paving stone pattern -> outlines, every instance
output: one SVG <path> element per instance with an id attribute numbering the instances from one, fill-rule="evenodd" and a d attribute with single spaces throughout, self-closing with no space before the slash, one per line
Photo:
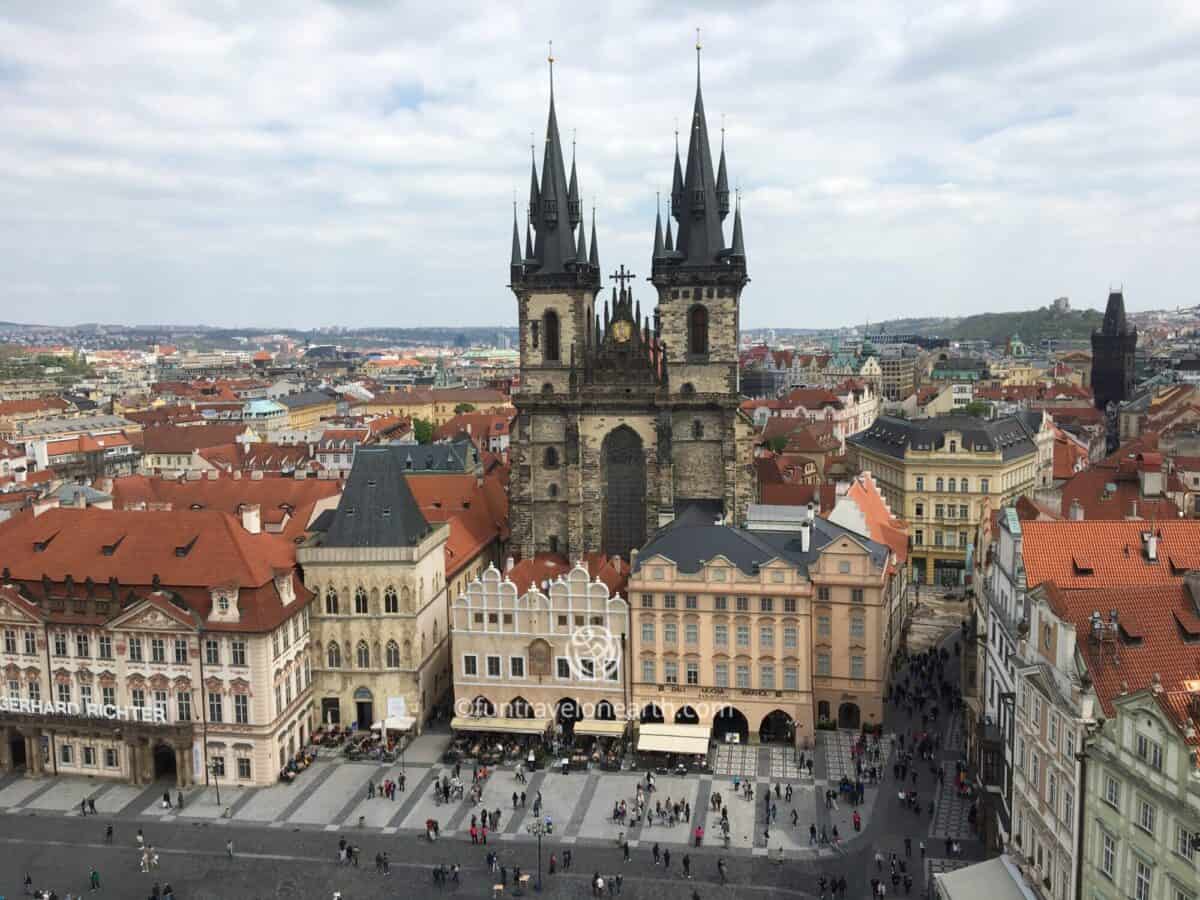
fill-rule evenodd
<path id="1" fill-rule="evenodd" d="M 752 778 L 758 777 L 759 771 L 759 747 L 735 744 L 722 744 L 717 746 L 713 767 L 714 774 L 718 776 L 738 776 Z"/>

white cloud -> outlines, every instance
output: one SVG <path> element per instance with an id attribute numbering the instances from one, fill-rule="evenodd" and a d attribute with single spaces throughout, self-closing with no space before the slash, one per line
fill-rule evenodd
<path id="1" fill-rule="evenodd" d="M 705 98 L 714 145 L 725 113 L 731 177 L 742 188 L 751 284 L 745 297 L 744 324 L 827 325 L 907 313 L 936 315 L 1031 307 L 1068 293 L 1077 305 L 1101 304 L 1110 282 L 1123 282 L 1132 308 L 1195 303 L 1200 267 L 1200 57 L 1200 6 L 1185 2 L 1054 4 L 988 0 L 917 9 L 898 2 L 811 5 L 781 3 L 675 6 L 632 1 L 596 6 L 283 2 L 44 3 L 13 6 L 0 21 L 0 255 L 5 271 L 0 303 L 26 318 L 65 322 L 102 318 L 249 324 L 477 324 L 515 321 L 515 305 L 505 288 L 512 196 L 526 203 L 529 132 L 540 149 L 546 114 L 546 38 L 555 37 L 557 107 L 565 140 L 577 131 L 581 186 L 587 207 L 596 199 L 604 270 L 623 262 L 644 275 L 651 246 L 655 192 L 670 189 L 673 124 L 690 116 L 694 83 L 693 26 L 703 26 Z"/>

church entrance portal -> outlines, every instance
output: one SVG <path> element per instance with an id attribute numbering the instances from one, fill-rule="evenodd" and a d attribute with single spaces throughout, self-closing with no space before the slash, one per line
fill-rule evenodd
<path id="1" fill-rule="evenodd" d="M 603 528 L 603 551 L 607 556 L 618 555 L 628 559 L 632 549 L 641 547 L 645 540 L 646 518 L 646 473 L 642 440 L 629 426 L 620 426 L 605 438 L 602 448 L 602 475 L 604 491 Z"/>

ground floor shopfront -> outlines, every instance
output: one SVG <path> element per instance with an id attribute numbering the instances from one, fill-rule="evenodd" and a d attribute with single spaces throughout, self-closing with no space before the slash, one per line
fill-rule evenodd
<path id="1" fill-rule="evenodd" d="M 815 724 L 813 698 L 808 692 L 745 689 L 701 688 L 679 685 L 634 685 L 634 705 L 638 722 L 706 726 L 712 739 L 718 742 L 756 743 L 781 743 L 806 748 L 813 746 Z"/>
<path id="2" fill-rule="evenodd" d="M 124 781 L 133 784 L 148 784 L 160 779 L 168 779 L 180 788 L 188 786 L 203 778 L 203 765 L 197 765 L 197 755 L 203 752 L 196 725 L 123 721 L 67 716 L 33 716 L 7 715 L 0 719 L 0 767 L 6 772 L 22 770 L 31 775 L 69 774 Z"/>
<path id="3" fill-rule="evenodd" d="M 270 733 L 252 726 L 215 725 L 198 722 L 171 723 L 90 718 L 85 716 L 0 714 L 0 770 L 6 772 L 23 771 L 29 775 L 76 775 L 140 785 L 161 782 L 180 788 L 212 782 L 258 786 L 277 782 L 281 769 L 305 746 L 312 734 L 313 706 L 299 703 L 288 724 Z"/>

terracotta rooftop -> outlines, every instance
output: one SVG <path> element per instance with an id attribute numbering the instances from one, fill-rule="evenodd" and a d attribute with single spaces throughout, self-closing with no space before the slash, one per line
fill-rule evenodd
<path id="1" fill-rule="evenodd" d="M 288 572 L 301 606 L 310 597 L 295 572 L 294 546 L 284 538 L 269 533 L 249 534 L 231 514 L 215 511 L 132 512 L 94 508 L 53 508 L 36 517 L 28 510 L 0 524 L 0 556 L 14 581 L 22 583 L 37 597 L 45 582 L 64 586 L 69 575 L 80 592 L 90 577 L 98 592 L 108 590 L 113 578 L 120 585 L 122 602 L 128 589 L 144 595 L 156 580 L 184 600 L 189 608 L 206 619 L 211 609 L 211 588 L 232 583 L 239 587 L 240 624 L 210 622 L 206 627 L 227 630 L 270 630 L 299 607 L 284 608 L 273 579 L 277 573 Z"/>
<path id="2" fill-rule="evenodd" d="M 492 542 L 505 540 L 509 534 L 507 485 L 507 471 L 497 467 L 484 476 L 480 485 L 474 474 L 438 473 L 407 477 L 408 486 L 427 522 L 450 522 L 450 532 L 445 546 L 447 579 L 452 578 L 485 547 Z"/>
<path id="3" fill-rule="evenodd" d="M 1063 590 L 1176 583 L 1188 569 L 1200 569 L 1200 520 L 1174 519 L 1153 523 L 1136 520 L 1032 521 L 1022 522 L 1022 548 L 1028 586 L 1032 587 L 1051 580 Z M 1148 560 L 1143 535 L 1149 533 L 1157 537 L 1156 560 Z"/>
<path id="4" fill-rule="evenodd" d="M 245 424 L 232 424 L 178 425 L 156 425 L 143 429 L 143 447 L 145 452 L 153 454 L 173 454 L 178 455 L 189 454 L 196 450 L 232 443 L 246 428 Z"/>

